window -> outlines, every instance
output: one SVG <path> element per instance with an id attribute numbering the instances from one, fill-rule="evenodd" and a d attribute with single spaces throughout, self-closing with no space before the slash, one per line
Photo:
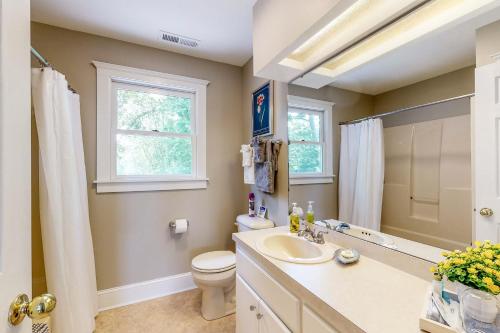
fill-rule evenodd
<path id="1" fill-rule="evenodd" d="M 288 96 L 288 128 L 289 150 L 289 163 L 290 185 L 322 183 L 329 183 L 333 182 L 333 166 L 332 157 L 333 153 L 332 140 L 332 111 L 333 103 L 294 96 Z"/>
<path id="2" fill-rule="evenodd" d="M 207 81 L 97 62 L 93 62 L 97 70 L 97 192 L 118 192 L 206 188 L 208 179 L 206 177 L 206 130 L 205 126 L 206 92 Z"/>

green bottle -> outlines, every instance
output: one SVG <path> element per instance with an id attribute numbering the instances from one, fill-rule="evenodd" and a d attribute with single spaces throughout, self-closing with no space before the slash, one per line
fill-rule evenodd
<path id="1" fill-rule="evenodd" d="M 314 210 L 313 212 L 312 203 L 313 205 L 314 201 L 309 201 L 308 203 L 308 207 L 306 215 L 306 220 L 309 225 L 309 227 L 312 227 L 315 221 Z"/>
<path id="2" fill-rule="evenodd" d="M 290 232 L 295 233 L 296 233 L 299 231 L 300 225 L 300 217 L 298 214 L 297 209 L 297 205 L 296 203 L 292 203 L 292 212 L 290 215 Z"/>

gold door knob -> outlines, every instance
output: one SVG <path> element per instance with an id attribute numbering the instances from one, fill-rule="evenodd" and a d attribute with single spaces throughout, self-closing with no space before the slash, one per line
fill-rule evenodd
<path id="1" fill-rule="evenodd" d="M 494 212 L 493 211 L 492 209 L 488 208 L 484 208 L 480 209 L 480 215 L 483 216 L 488 217 L 492 216 Z"/>
<path id="2" fill-rule="evenodd" d="M 10 305 L 8 321 L 11 324 L 15 326 L 18 325 L 22 322 L 26 315 L 32 319 L 41 319 L 47 317 L 49 313 L 53 311 L 56 306 L 57 301 L 54 295 L 48 294 L 42 294 L 41 296 L 35 297 L 31 302 L 26 294 L 19 294 Z"/>

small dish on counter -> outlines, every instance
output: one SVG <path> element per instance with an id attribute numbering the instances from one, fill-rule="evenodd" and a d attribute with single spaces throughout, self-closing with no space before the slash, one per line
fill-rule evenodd
<path id="1" fill-rule="evenodd" d="M 339 262 L 343 264 L 348 264 L 356 262 L 359 260 L 360 256 L 358 251 L 354 249 L 341 249 L 343 248 L 336 250 L 333 257 L 334 258 Z"/>

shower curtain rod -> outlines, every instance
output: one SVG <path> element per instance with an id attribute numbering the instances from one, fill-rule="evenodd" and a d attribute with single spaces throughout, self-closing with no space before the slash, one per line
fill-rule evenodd
<path id="1" fill-rule="evenodd" d="M 450 98 L 432 102 L 400 109 L 376 115 L 366 117 L 354 120 L 339 122 L 339 125 L 343 125 L 357 123 L 366 120 L 379 118 L 387 116 L 396 114 L 402 112 L 413 110 L 418 108 L 430 106 L 442 103 L 456 100 L 460 99 L 473 97 L 476 94 L 472 93 L 471 94 L 467 94 Z"/>
<path id="2" fill-rule="evenodd" d="M 48 67 L 53 69 L 53 66 L 38 52 L 35 48 L 31 46 L 31 53 L 36 59 L 39 62 L 42 67 Z M 68 84 L 68 89 L 69 90 L 74 93 L 77 93 L 77 91 Z"/>
<path id="3" fill-rule="evenodd" d="M 43 67 L 52 67 L 52 66 L 37 50 L 31 46 L 31 53 L 38 61 Z"/>

